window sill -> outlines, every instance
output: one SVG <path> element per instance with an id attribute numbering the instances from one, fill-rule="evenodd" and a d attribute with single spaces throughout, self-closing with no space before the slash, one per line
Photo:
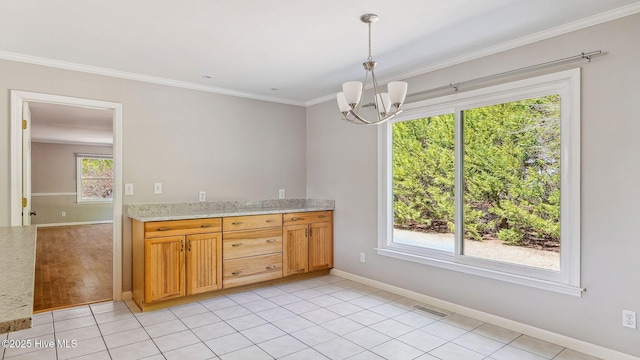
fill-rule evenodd
<path id="1" fill-rule="evenodd" d="M 108 204 L 113 203 L 113 200 L 84 200 L 82 201 L 77 201 L 75 202 L 79 205 L 85 205 L 90 204 L 88 205 L 95 204 Z"/>
<path id="2" fill-rule="evenodd" d="M 492 279 L 559 293 L 573 296 L 580 297 L 586 289 L 565 284 L 518 275 L 497 271 L 475 266 L 459 263 L 443 259 L 439 259 L 388 249 L 376 248 L 377 254 L 392 257 L 398 259 L 410 261 L 427 265 L 484 277 Z"/>

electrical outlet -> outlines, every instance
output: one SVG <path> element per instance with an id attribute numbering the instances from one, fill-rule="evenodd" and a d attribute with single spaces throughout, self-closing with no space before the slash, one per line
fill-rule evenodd
<path id="1" fill-rule="evenodd" d="M 64 211 L 62 211 L 61 214 L 62 217 L 66 217 L 66 212 Z"/>
<path id="2" fill-rule="evenodd" d="M 200 191 L 199 194 L 199 201 L 204 202 L 202 201 L 206 201 L 206 191 Z"/>
<path id="3" fill-rule="evenodd" d="M 365 261 L 365 254 L 366 253 L 362 252 L 360 254 L 360 262 L 364 263 Z"/>
<path id="4" fill-rule="evenodd" d="M 154 183 L 154 194 L 162 194 L 162 183 Z"/>
<path id="5" fill-rule="evenodd" d="M 126 183 L 125 186 L 125 193 L 124 195 L 128 196 L 133 195 L 133 184 L 131 183 Z"/>
<path id="6" fill-rule="evenodd" d="M 279 189 L 279 199 L 284 199 L 285 197 L 285 189 Z"/>
<path id="7" fill-rule="evenodd" d="M 628 328 L 635 329 L 637 328 L 636 321 L 636 312 L 628 310 L 623 310 L 622 315 L 623 313 L 623 326 Z"/>

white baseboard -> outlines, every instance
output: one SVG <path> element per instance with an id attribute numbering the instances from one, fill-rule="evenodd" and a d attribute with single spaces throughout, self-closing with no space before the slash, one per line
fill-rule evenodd
<path id="1" fill-rule="evenodd" d="M 340 270 L 333 268 L 331 274 L 341 277 L 399 295 L 469 317 L 546 341 L 587 354 L 604 359 L 619 360 L 640 360 L 640 358 L 586 342 L 529 325 L 477 310 L 466 307 L 419 293 Z"/>
<path id="2" fill-rule="evenodd" d="M 51 227 L 64 226 L 85 225 L 100 224 L 104 224 L 113 223 L 113 220 L 105 220 L 103 221 L 96 221 L 76 222 L 60 223 L 38 224 L 34 224 L 34 226 L 39 227 Z"/>

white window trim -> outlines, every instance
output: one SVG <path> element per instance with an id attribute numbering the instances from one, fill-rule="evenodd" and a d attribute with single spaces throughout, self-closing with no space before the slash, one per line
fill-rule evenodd
<path id="1" fill-rule="evenodd" d="M 560 72 L 418 102 L 405 105 L 405 112 L 396 119 L 378 127 L 378 239 L 378 254 L 503 281 L 580 297 L 585 289 L 580 287 L 580 68 Z M 461 227 L 457 227 L 455 252 L 451 253 L 392 242 L 393 216 L 393 201 L 391 163 L 391 125 L 395 122 L 403 121 L 449 113 L 455 113 L 456 128 L 456 138 L 461 136 L 459 115 L 461 110 L 542 96 L 561 94 L 561 236 L 560 271 L 547 270 L 462 255 L 459 246 L 462 242 Z M 456 146 L 456 203 L 462 199 L 458 192 L 463 179 L 459 168 L 462 163 L 460 146 Z M 456 210 L 456 223 L 462 223 L 462 215 Z M 457 144 L 462 139 L 456 139 Z"/>
<path id="2" fill-rule="evenodd" d="M 113 203 L 113 198 L 107 199 L 82 199 L 82 159 L 88 158 L 105 159 L 113 159 L 113 155 L 95 154 L 76 154 L 76 203 L 79 204 Z"/>

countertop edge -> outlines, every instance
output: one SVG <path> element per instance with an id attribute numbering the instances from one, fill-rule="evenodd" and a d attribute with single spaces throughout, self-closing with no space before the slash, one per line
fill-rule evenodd
<path id="1" fill-rule="evenodd" d="M 142 222 L 163 221 L 227 217 L 234 216 L 257 215 L 320 211 L 331 211 L 335 210 L 335 204 L 333 200 L 299 199 L 293 200 L 271 200 L 248 202 L 221 202 L 199 203 L 153 204 L 132 204 L 128 206 L 127 216 L 132 219 Z"/>
<path id="2" fill-rule="evenodd" d="M 37 238 L 37 230 L 35 226 L 0 227 L 0 244 L 4 251 L 0 256 L 0 270 L 5 275 L 0 281 L 0 289 L 3 289 L 0 298 L 0 334 L 31 328 L 32 324 L 35 270 L 35 249 Z"/>

